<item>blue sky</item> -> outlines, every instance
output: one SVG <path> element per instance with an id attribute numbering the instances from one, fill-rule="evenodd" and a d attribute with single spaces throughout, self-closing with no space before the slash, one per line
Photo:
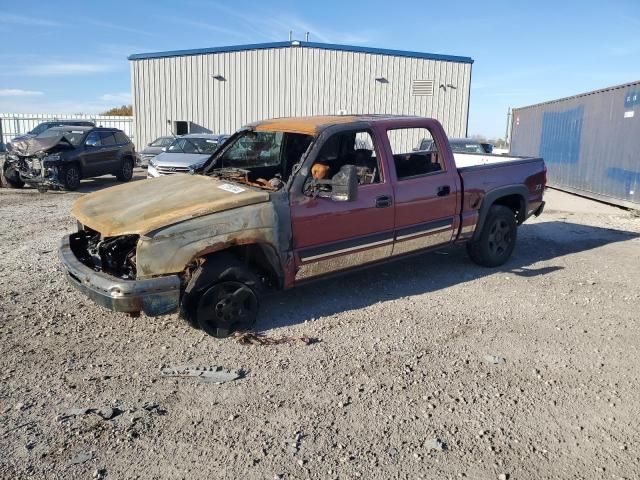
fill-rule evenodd
<path id="1" fill-rule="evenodd" d="M 1 0 L 0 9 L 0 112 L 96 113 L 130 101 L 129 54 L 134 53 L 287 40 L 289 29 L 300 39 L 309 30 L 312 41 L 338 43 L 466 56 L 474 58 L 469 133 L 490 136 L 504 136 L 507 109 L 640 79 L 640 12 L 638 0 L 582 1 L 468 1 L 444 2 L 424 1 L 346 1 L 326 0 L 322 2 L 267 1 L 217 2 L 204 0 L 170 1 L 72 1 L 42 2 Z"/>

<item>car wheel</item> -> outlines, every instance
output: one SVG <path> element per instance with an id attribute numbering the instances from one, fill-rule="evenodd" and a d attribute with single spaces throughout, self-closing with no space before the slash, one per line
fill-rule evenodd
<path id="1" fill-rule="evenodd" d="M 127 182 L 131 180 L 133 176 L 133 161 L 129 158 L 124 158 L 120 170 L 116 174 L 117 179 L 122 182 Z"/>
<path id="2" fill-rule="evenodd" d="M 62 182 L 65 189 L 69 191 L 74 191 L 78 189 L 80 185 L 80 170 L 76 164 L 72 164 L 66 166 L 62 168 Z"/>
<path id="3" fill-rule="evenodd" d="M 256 323 L 259 307 L 259 300 L 261 283 L 257 275 L 230 254 L 223 253 L 216 255 L 196 270 L 186 290 L 181 306 L 181 316 L 193 326 L 202 329 L 209 335 L 220 338 L 227 337 L 235 332 L 250 330 Z"/>
<path id="4" fill-rule="evenodd" d="M 514 213 L 511 209 L 500 205 L 492 206 L 486 219 L 482 230 L 477 240 L 467 243 L 467 250 L 470 257 L 474 262 L 482 266 L 489 267 L 496 267 L 505 263 L 509 258 L 513 251 L 517 237 L 517 224 Z"/>
<path id="5" fill-rule="evenodd" d="M 9 187 L 14 188 L 24 188 L 25 182 L 20 179 L 19 172 L 15 169 L 10 166 L 4 166 L 3 169 L 3 175 L 4 181 Z"/>

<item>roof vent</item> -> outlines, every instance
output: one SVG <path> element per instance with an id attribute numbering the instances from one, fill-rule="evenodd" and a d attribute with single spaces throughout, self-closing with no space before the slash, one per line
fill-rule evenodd
<path id="1" fill-rule="evenodd" d="M 433 96 L 434 92 L 434 80 L 412 80 L 412 96 Z"/>

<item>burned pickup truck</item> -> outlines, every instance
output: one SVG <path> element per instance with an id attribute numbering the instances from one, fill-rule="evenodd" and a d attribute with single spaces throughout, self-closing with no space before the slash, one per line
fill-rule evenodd
<path id="1" fill-rule="evenodd" d="M 74 125 L 49 128 L 36 136 L 30 136 L 11 142 L 3 166 L 3 176 L 10 187 L 21 188 L 26 184 L 32 185 L 43 191 L 50 189 L 58 189 L 75 190 L 79 187 L 81 179 L 109 174 L 113 174 L 121 181 L 129 181 L 133 174 L 135 154 L 134 146 L 124 132 L 117 129 Z"/>
<path id="2" fill-rule="evenodd" d="M 469 154 L 460 159 L 465 166 L 459 169 L 441 124 L 436 120 L 414 117 L 372 116 L 327 116 L 267 120 L 250 125 L 235 133 L 194 175 L 176 175 L 152 179 L 132 186 L 124 185 L 87 195 L 76 202 L 71 212 L 79 222 L 79 231 L 63 238 L 58 254 L 72 284 L 101 305 L 116 311 L 160 315 L 176 311 L 194 326 L 220 337 L 251 328 L 257 318 L 260 295 L 272 289 L 287 289 L 315 279 L 457 243 L 466 244 L 471 258 L 482 266 L 497 267 L 508 260 L 514 248 L 519 224 L 542 212 L 546 171 L 543 159 Z M 434 140 L 428 150 L 413 149 L 425 137 Z"/>

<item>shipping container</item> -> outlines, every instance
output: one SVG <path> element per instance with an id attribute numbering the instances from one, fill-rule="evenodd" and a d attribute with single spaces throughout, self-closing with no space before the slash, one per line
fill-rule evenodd
<path id="1" fill-rule="evenodd" d="M 515 155 L 543 156 L 547 166 L 549 186 L 629 208 L 640 208 L 640 81 L 525 107 L 514 109 L 512 117 L 511 153 Z"/>

